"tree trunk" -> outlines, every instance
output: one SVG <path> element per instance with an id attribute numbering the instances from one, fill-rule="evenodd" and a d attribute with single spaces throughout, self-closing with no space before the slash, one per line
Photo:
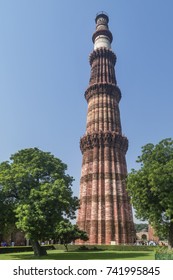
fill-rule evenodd
<path id="1" fill-rule="evenodd" d="M 169 229 L 168 238 L 168 248 L 171 249 L 173 248 L 173 222 L 171 218 L 171 220 Z"/>
<path id="2" fill-rule="evenodd" d="M 64 247 L 65 246 L 67 253 L 68 251 L 68 244 L 64 243 Z"/>
<path id="3" fill-rule="evenodd" d="M 34 253 L 35 256 L 43 256 L 47 255 L 46 249 L 45 248 L 40 246 L 39 242 L 36 240 L 31 240 L 31 243 Z"/>

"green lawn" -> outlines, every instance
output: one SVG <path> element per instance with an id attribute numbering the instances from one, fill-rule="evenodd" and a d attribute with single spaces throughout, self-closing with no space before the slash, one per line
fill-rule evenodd
<path id="1" fill-rule="evenodd" d="M 105 259 L 112 260 L 154 260 L 154 251 L 137 251 L 139 252 L 133 251 L 101 251 L 93 252 L 95 251 L 90 252 L 84 251 L 86 252 L 65 252 L 62 250 L 51 250 L 47 251 L 48 255 L 40 258 L 34 256 L 34 254 L 30 252 L 15 253 L 1 254 L 0 255 L 0 260 L 29 260 L 40 259 L 61 260 L 103 260 Z"/>

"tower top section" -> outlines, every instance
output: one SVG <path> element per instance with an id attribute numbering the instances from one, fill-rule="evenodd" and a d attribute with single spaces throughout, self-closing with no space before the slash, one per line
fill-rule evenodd
<path id="1" fill-rule="evenodd" d="M 107 23 L 109 22 L 109 18 L 107 13 L 103 11 L 99 12 L 96 14 L 96 16 L 95 21 L 97 25 L 97 20 L 100 18 L 104 18 Z"/>
<path id="2" fill-rule="evenodd" d="M 94 50 L 100 48 L 106 48 L 111 49 L 111 43 L 113 39 L 112 33 L 109 30 L 108 24 L 109 20 L 109 19 L 108 15 L 104 12 L 102 11 L 97 14 L 95 19 L 96 25 L 96 30 L 93 35 L 92 38 L 94 45 Z"/>

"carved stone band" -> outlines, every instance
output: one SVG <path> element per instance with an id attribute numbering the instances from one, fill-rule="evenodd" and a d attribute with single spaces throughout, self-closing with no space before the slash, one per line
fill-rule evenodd
<path id="1" fill-rule="evenodd" d="M 89 99 L 94 95 L 101 94 L 114 95 L 117 101 L 118 104 L 121 98 L 121 92 L 117 85 L 105 83 L 101 83 L 99 84 L 95 84 L 89 87 L 88 88 L 85 93 L 85 97 L 87 101 L 87 103 Z"/>
<path id="2" fill-rule="evenodd" d="M 95 147 L 107 147 L 105 146 L 117 148 L 121 150 L 124 154 L 127 152 L 128 146 L 128 140 L 126 137 L 116 133 L 117 132 L 95 132 L 93 133 L 84 135 L 81 139 L 80 142 L 80 148 L 82 153 L 87 150 L 92 149 Z"/>

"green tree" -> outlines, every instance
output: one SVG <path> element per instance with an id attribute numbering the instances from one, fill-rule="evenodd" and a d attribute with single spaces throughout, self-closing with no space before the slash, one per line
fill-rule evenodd
<path id="1" fill-rule="evenodd" d="M 133 206 L 136 210 L 137 218 L 141 219 L 146 220 L 152 225 L 158 235 L 166 236 L 168 240 L 169 247 L 173 248 L 173 140 L 169 138 L 163 140 L 156 145 L 148 144 L 142 147 L 142 154 L 138 158 L 137 162 L 140 163 L 140 170 L 134 170 L 128 175 L 127 184 L 128 191 L 132 201 Z"/>
<path id="2" fill-rule="evenodd" d="M 140 232 L 144 230 L 147 230 L 148 232 L 148 224 L 144 223 L 139 223 L 141 224 L 135 224 L 135 228 L 136 232 Z"/>
<path id="3" fill-rule="evenodd" d="M 12 155 L 9 162 L 4 162 L 0 164 L 0 178 L 1 192 L 6 198 L 10 205 L 13 205 L 13 215 L 16 219 L 16 226 L 25 233 L 26 238 L 30 239 L 35 255 L 45 255 L 46 251 L 40 246 L 38 241 L 52 238 L 53 232 L 57 225 L 64 217 L 74 219 L 75 217 L 75 212 L 79 204 L 77 197 L 73 197 L 71 186 L 74 179 L 65 173 L 67 166 L 59 159 L 48 152 L 44 152 L 36 148 L 30 148 L 28 149 L 24 149 Z"/>
<path id="4" fill-rule="evenodd" d="M 60 243 L 64 244 L 65 247 L 68 252 L 68 244 L 75 241 L 76 239 L 80 239 L 84 241 L 87 241 L 88 239 L 87 233 L 84 231 L 80 230 L 78 226 L 76 225 L 71 224 L 71 222 L 67 220 L 64 220 L 59 223 L 56 229 L 56 235 L 57 241 L 58 239 Z"/>
<path id="5" fill-rule="evenodd" d="M 2 190 L 3 189 L 1 185 L 0 188 L 0 234 L 3 236 L 10 232 L 11 230 L 12 232 L 15 226 L 15 223 L 16 219 L 14 215 L 14 204 L 11 200 L 11 199 L 6 198 L 6 197 Z"/>

